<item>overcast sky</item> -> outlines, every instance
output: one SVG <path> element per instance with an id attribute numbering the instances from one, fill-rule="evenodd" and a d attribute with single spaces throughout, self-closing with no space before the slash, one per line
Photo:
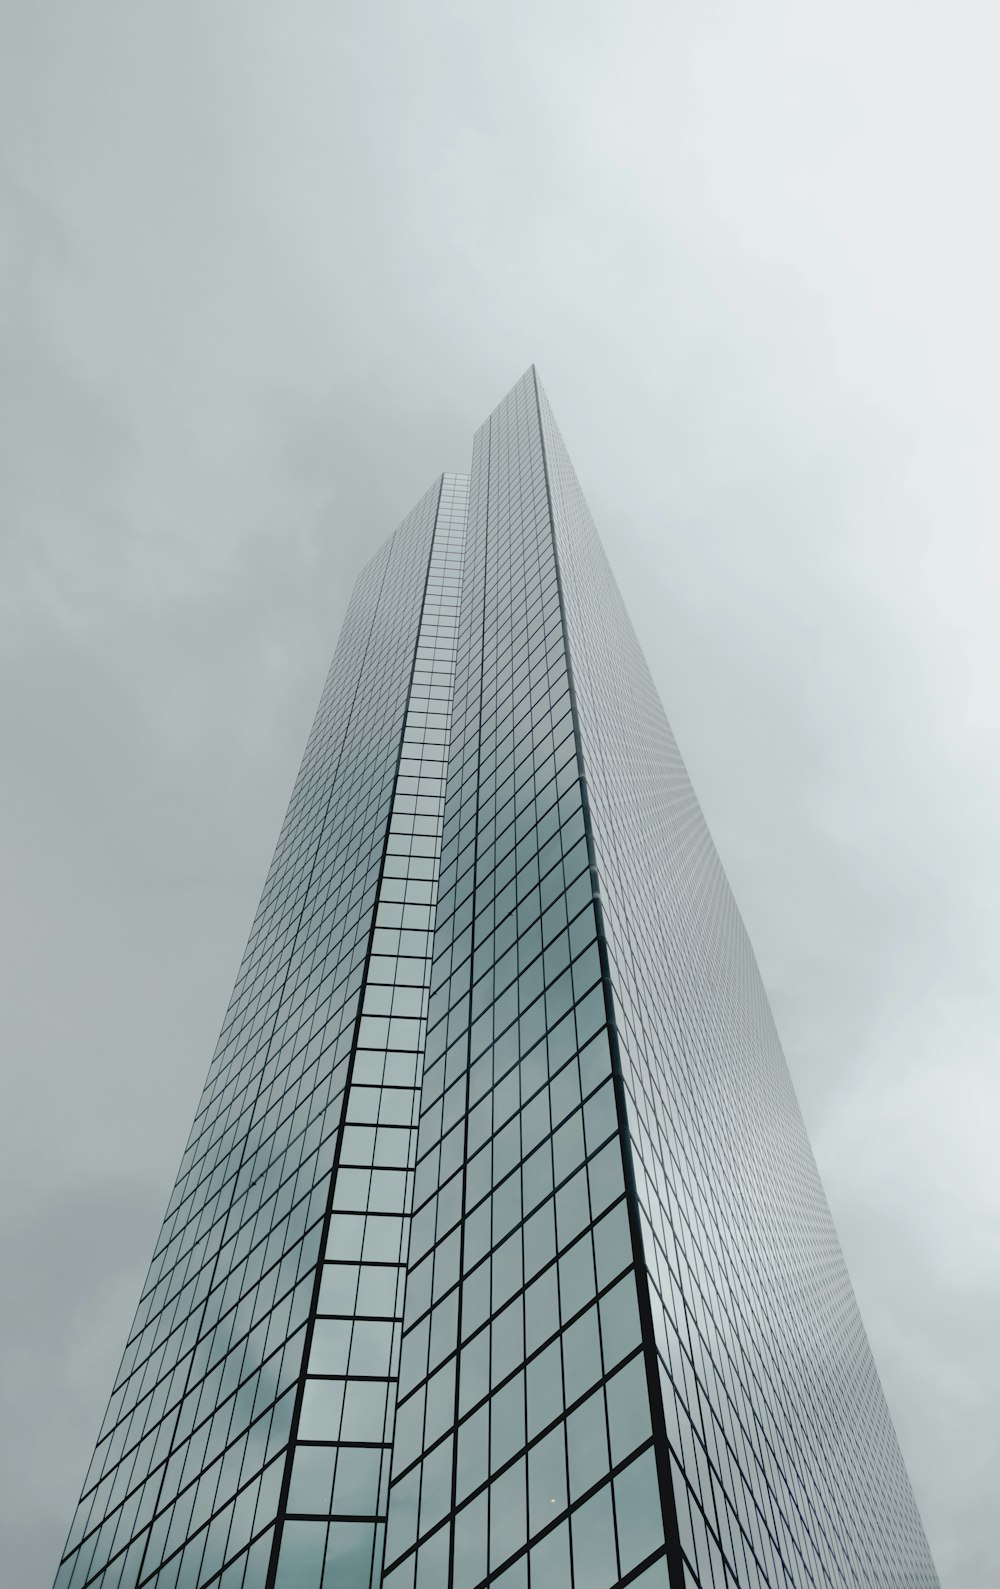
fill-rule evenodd
<path id="1" fill-rule="evenodd" d="M 535 360 L 615 568 L 757 950 L 944 1589 L 993 1589 L 1000 1434 L 998 1175 L 1000 985 L 998 403 L 997 44 L 994 0 L 759 0 L 483 0 L 0 0 L 0 804 L 3 864 L 0 1561 L 16 1589 L 47 1589 L 54 1571 L 356 570 L 441 469 L 467 469 L 473 429 Z"/>

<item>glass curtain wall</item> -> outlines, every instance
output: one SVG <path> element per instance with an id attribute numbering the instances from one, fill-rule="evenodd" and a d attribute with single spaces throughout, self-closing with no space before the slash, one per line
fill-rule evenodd
<path id="1" fill-rule="evenodd" d="M 443 482 L 364 986 L 356 1046 L 348 1077 L 346 1106 L 313 1319 L 307 1330 L 306 1376 L 295 1426 L 294 1454 L 275 1581 L 283 1589 L 365 1589 L 380 1582 L 387 1495 L 394 1423 L 418 1114 L 455 663 L 468 481 L 447 475 Z"/>
<path id="2" fill-rule="evenodd" d="M 588 787 L 594 853 L 600 881 L 626 1101 L 626 1126 L 636 1185 L 685 1585 L 794 1589 L 935 1589 L 937 1579 L 748 937 L 545 395 L 536 381 Z"/>
<path id="3" fill-rule="evenodd" d="M 443 485 L 438 480 L 368 566 L 356 587 L 301 766 L 223 1027 L 56 1581 L 57 1589 L 134 1589 L 139 1584 L 178 1589 L 219 1583 L 226 1589 L 262 1589 L 268 1575 L 325 1222 L 392 802 L 434 527 Z"/>
<path id="4" fill-rule="evenodd" d="M 486 1581 L 510 1589 L 663 1581 L 663 1529 L 607 1016 L 569 671 L 533 379 L 529 373 L 476 436 L 449 762 L 388 1524 L 385 1589 L 469 1589 Z"/>
<path id="5" fill-rule="evenodd" d="M 749 942 L 547 402 L 532 368 L 475 435 L 471 476 L 442 475 L 361 575 L 346 618 L 59 1571 L 55 1589 L 738 1589 L 936 1589 L 936 1577 Z"/>

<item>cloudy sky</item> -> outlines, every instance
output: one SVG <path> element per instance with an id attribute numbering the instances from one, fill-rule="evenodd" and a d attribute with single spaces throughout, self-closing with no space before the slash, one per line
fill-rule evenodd
<path id="1" fill-rule="evenodd" d="M 48 1589 L 356 570 L 442 468 L 466 468 L 473 429 L 532 360 L 537 363 L 633 615 L 757 950 L 945 1589 L 988 1589 L 996 1582 L 995 1488 L 1000 1455 L 1000 1184 L 994 1162 L 1000 1121 L 1000 845 L 998 425 L 997 25 L 990 0 L 763 0 L 753 9 L 728 0 L 378 0 L 0 0 L 0 813 L 2 817 L 2 1327 L 0 1554 L 17 1589 Z"/>

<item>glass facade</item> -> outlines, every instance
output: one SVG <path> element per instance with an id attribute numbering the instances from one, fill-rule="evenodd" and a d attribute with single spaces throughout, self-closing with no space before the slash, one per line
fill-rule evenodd
<path id="1" fill-rule="evenodd" d="M 547 401 L 536 384 L 588 786 L 588 804 L 614 1004 L 617 1058 L 624 1081 L 626 1130 L 639 1212 L 642 1259 L 669 1455 L 670 1491 L 687 1585 L 932 1587 L 936 1576 L 751 947 Z"/>
<path id="2" fill-rule="evenodd" d="M 438 479 L 360 577 L 341 636 L 59 1572 L 55 1589 L 476 1589 L 610 1589 L 621 1584 L 676 1589 L 935 1589 L 934 1571 L 749 943 L 535 371 L 530 369 L 476 435 L 470 475 Z"/>

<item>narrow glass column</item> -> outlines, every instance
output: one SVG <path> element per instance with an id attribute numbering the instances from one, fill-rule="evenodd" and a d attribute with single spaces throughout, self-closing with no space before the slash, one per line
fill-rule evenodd
<path id="1" fill-rule="evenodd" d="M 464 477 L 445 475 L 439 505 L 362 1007 L 296 1444 L 276 1582 L 286 1589 L 366 1589 L 380 1582 L 397 1380 L 415 1150 L 453 692 L 468 483 Z"/>

